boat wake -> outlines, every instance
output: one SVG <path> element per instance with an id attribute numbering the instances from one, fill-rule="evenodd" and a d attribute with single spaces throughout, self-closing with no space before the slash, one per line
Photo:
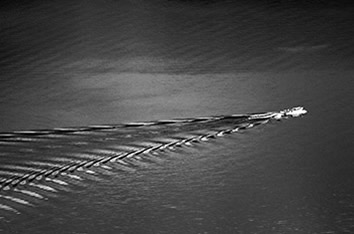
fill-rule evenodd
<path id="1" fill-rule="evenodd" d="M 273 120 L 279 120 L 291 117 L 300 117 L 308 112 L 302 107 L 295 107 L 284 111 L 247 114 L 240 114 L 180 119 L 150 121 L 146 122 L 136 122 L 114 125 L 98 125 L 83 127 L 48 129 L 44 130 L 20 131 L 0 133 L 0 217 L 10 214 L 20 214 L 25 207 L 34 207 L 41 202 L 75 186 L 83 186 L 90 181 L 98 181 L 107 176 L 111 176 L 120 171 L 133 171 L 158 154 L 164 152 L 172 151 L 178 147 L 190 147 L 197 143 L 205 142 L 215 138 L 265 124 Z"/>

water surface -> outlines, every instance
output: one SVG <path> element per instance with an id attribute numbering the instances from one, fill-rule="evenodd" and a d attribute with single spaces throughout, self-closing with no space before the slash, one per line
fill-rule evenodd
<path id="1" fill-rule="evenodd" d="M 267 233 L 353 233 L 354 205 L 352 144 L 353 56 L 353 7 L 342 3 L 295 3 L 272 1 L 261 2 L 205 1 L 61 1 L 56 2 L 32 1 L 6 4 L 1 7 L 0 74 L 0 131 L 9 131 L 123 122 L 277 110 L 298 105 L 306 106 L 310 113 L 303 118 L 267 125 L 223 138 L 207 144 L 161 155 L 161 160 L 131 172 L 120 172 L 108 179 L 91 183 L 80 190 L 64 192 L 24 214 L 7 218 L 0 226 L 3 233 Z"/>

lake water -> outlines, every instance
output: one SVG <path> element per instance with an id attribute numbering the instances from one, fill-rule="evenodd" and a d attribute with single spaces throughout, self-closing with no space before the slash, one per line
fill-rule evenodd
<path id="1" fill-rule="evenodd" d="M 269 124 L 231 135 L 197 147 L 164 153 L 156 163 L 150 163 L 131 172 L 120 172 L 106 180 L 90 182 L 85 188 L 60 194 L 22 214 L 1 219 L 0 232 L 9 233 L 354 233 L 353 125 L 354 47 L 353 6 L 344 3 L 269 1 L 260 2 L 234 1 L 107 1 L 13 1 L 0 7 L 0 132 L 125 122 L 279 110 L 298 105 L 304 106 L 309 112 L 305 117 Z"/>

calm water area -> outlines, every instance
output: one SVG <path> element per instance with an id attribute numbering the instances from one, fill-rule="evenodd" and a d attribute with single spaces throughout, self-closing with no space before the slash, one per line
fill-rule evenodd
<path id="1" fill-rule="evenodd" d="M 310 111 L 305 117 L 276 122 L 225 137 L 197 147 L 174 152 L 166 152 L 158 163 L 151 163 L 132 172 L 121 172 L 103 181 L 91 182 L 83 190 L 64 192 L 24 214 L 13 216 L 0 222 L 0 233 L 177 233 L 354 233 L 354 162 L 353 158 L 354 42 L 354 7 L 343 2 L 309 1 L 190 1 L 105 0 L 99 1 L 10 1 L 0 6 L 0 132 L 138 121 L 280 110 L 300 105 Z"/>

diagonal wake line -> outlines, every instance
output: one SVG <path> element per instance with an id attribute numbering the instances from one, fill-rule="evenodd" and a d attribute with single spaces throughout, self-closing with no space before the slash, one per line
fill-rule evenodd
<path id="1" fill-rule="evenodd" d="M 194 123 L 218 121 L 229 119 L 243 119 L 262 118 L 266 119 L 275 118 L 282 118 L 291 116 L 296 117 L 299 115 L 306 114 L 307 111 L 302 107 L 293 107 L 295 108 L 288 109 L 278 112 L 269 112 L 257 114 L 238 114 L 230 115 L 214 116 L 191 118 L 177 119 L 165 120 L 161 120 L 142 122 L 133 122 L 114 125 L 93 125 L 82 127 L 75 127 L 59 128 L 39 130 L 14 131 L 12 132 L 0 132 L 0 139 L 12 138 L 22 136 L 37 136 L 55 134 L 65 134 L 77 132 L 83 132 L 104 130 L 108 130 L 122 128 L 134 128 L 150 126 L 166 125 L 179 124 L 192 124 Z"/>
<path id="2" fill-rule="evenodd" d="M 101 173 L 106 174 L 118 166 L 129 169 L 130 164 L 125 161 L 132 159 L 138 163 L 143 154 L 148 159 L 149 155 L 178 147 L 191 145 L 197 142 L 203 142 L 213 138 L 219 137 L 267 123 L 272 120 L 278 120 L 290 117 L 297 117 L 308 113 L 303 107 L 296 107 L 277 112 L 272 112 L 204 117 L 182 119 L 162 120 L 114 125 L 97 125 L 85 127 L 69 128 L 57 128 L 49 130 L 18 131 L 14 132 L 0 133 L 0 210 L 16 213 L 21 213 L 11 205 L 33 205 L 25 199 L 14 196 L 14 192 L 22 191 L 21 195 L 27 195 L 28 200 L 43 198 L 45 193 L 53 193 L 72 183 L 81 182 L 85 179 L 97 179 Z"/>

